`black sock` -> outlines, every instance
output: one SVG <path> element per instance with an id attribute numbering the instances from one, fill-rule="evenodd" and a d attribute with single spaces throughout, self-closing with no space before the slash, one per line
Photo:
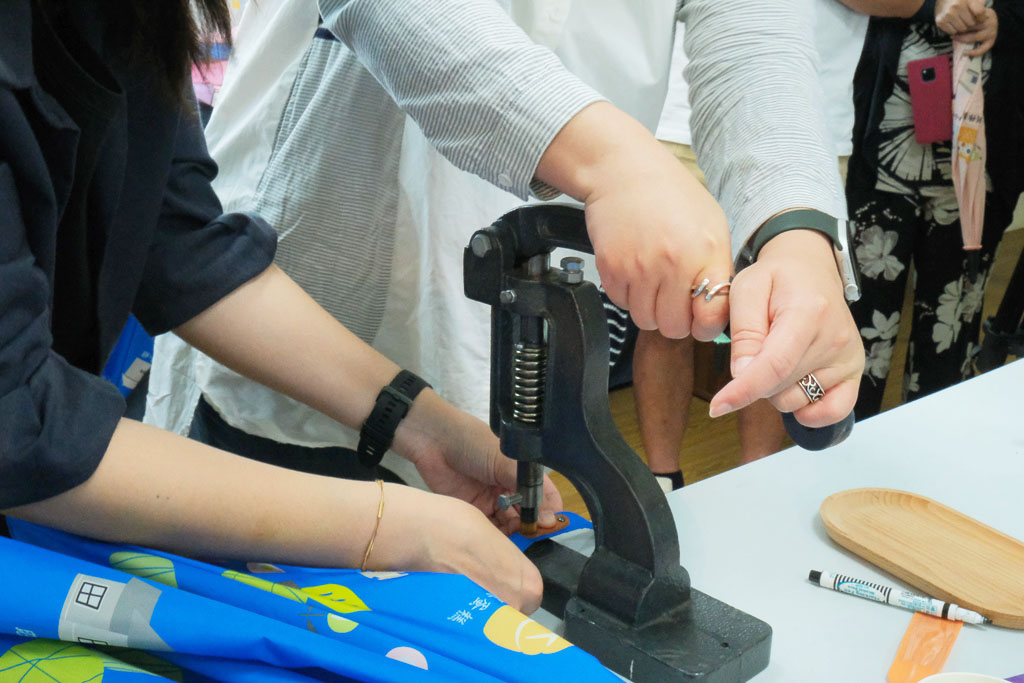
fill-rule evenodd
<path id="1" fill-rule="evenodd" d="M 672 490 L 676 490 L 684 486 L 684 479 L 681 470 L 675 470 L 677 471 L 666 473 L 653 473 L 657 477 L 661 477 L 668 478 L 671 482 L 672 486 Z"/>

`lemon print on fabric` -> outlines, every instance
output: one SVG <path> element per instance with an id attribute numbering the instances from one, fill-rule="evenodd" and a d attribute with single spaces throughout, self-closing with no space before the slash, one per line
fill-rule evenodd
<path id="1" fill-rule="evenodd" d="M 0 680 L 18 681 L 22 683 L 83 683 L 101 681 L 105 671 L 116 671 L 142 674 L 160 680 L 159 676 L 130 665 L 107 655 L 67 642 L 43 639 L 36 639 L 14 646 L 0 657 Z"/>
<path id="2" fill-rule="evenodd" d="M 491 615 L 484 627 L 484 634 L 490 641 L 503 648 L 528 655 L 553 654 L 572 646 L 570 643 L 510 606 L 503 605 Z"/>
<path id="3" fill-rule="evenodd" d="M 177 588 L 175 569 L 172 561 L 165 558 L 144 553 L 134 552 L 118 552 L 112 554 L 109 559 L 111 567 L 138 577 L 155 581 L 171 587 Z"/>
<path id="4" fill-rule="evenodd" d="M 358 627 L 358 622 L 340 616 L 329 612 L 326 616 L 328 627 L 333 631 L 339 633 L 347 633 Z"/>
<path id="5" fill-rule="evenodd" d="M 308 587 L 301 589 L 308 594 L 310 599 L 333 611 L 327 615 L 327 624 L 332 631 L 340 633 L 346 633 L 353 630 L 359 623 L 332 612 L 344 613 L 343 614 L 370 610 L 363 601 L 349 588 L 335 584 L 326 584 L 319 586 Z"/>

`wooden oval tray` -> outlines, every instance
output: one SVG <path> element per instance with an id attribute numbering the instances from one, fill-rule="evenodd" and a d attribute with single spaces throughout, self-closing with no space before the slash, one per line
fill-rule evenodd
<path id="1" fill-rule="evenodd" d="M 826 498 L 820 508 L 820 514 L 830 537 L 839 544 L 913 586 L 926 595 L 963 606 L 990 618 L 995 625 L 1024 630 L 1024 543 L 940 503 L 916 494 L 891 489 L 863 488 L 839 492 Z"/>

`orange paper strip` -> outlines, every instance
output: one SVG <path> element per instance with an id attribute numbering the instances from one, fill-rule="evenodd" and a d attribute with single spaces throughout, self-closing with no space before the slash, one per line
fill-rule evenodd
<path id="1" fill-rule="evenodd" d="M 915 613 L 901 642 L 895 659 L 888 673 L 888 683 L 916 683 L 926 677 L 941 672 L 944 665 L 962 628 L 963 622 L 944 619 L 920 613 Z"/>

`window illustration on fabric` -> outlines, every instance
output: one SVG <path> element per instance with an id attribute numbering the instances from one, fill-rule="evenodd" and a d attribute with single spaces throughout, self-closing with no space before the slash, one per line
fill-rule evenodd
<path id="1" fill-rule="evenodd" d="M 157 677 L 179 681 L 300 681 L 321 680 L 399 681 L 537 681 L 562 675 L 589 681 L 618 680 L 593 657 L 460 575 L 414 572 L 364 572 L 354 569 L 318 569 L 257 562 L 216 565 L 150 549 L 99 542 L 17 520 L 8 520 L 13 539 L 0 538 L 0 559 L 6 588 L 0 592 L 0 680 L 17 671 L 15 680 L 53 683 L 114 682 Z"/>
<path id="2" fill-rule="evenodd" d="M 151 627 L 150 618 L 161 594 L 161 590 L 135 577 L 124 583 L 78 573 L 74 579 L 61 611 L 58 626 L 59 640 L 91 645 L 108 646 L 113 645 L 139 647 L 157 650 L 169 650 L 168 646 Z"/>

